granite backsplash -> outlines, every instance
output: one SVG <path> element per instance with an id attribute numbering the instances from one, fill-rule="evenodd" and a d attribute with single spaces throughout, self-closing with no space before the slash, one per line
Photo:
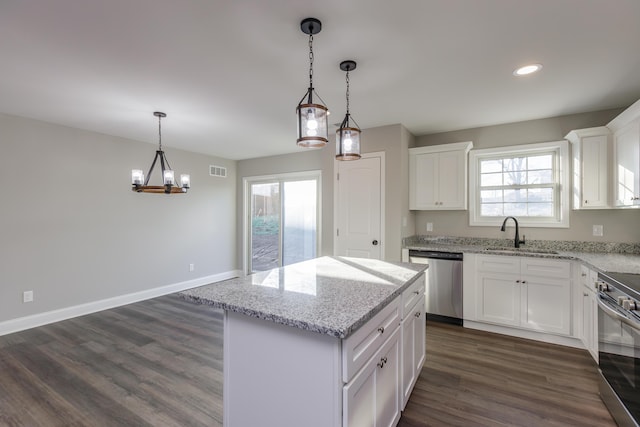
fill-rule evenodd
<path id="1" fill-rule="evenodd" d="M 632 243 L 601 242 L 579 241 L 532 240 L 531 240 L 526 240 L 526 243 L 522 246 L 529 249 L 565 252 L 611 253 L 628 254 L 640 254 L 640 244 Z M 499 239 L 467 237 L 441 236 L 428 236 L 419 235 L 403 238 L 403 247 L 437 244 L 464 245 L 475 246 L 512 248 L 514 245 L 514 239 Z"/>

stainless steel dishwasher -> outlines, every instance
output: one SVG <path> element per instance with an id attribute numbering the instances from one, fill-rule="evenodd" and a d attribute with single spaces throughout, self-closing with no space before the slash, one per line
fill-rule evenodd
<path id="1" fill-rule="evenodd" d="M 462 325 L 463 310 L 462 279 L 462 268 L 463 254 L 450 252 L 409 250 L 409 262 L 428 264 L 426 294 L 427 319 Z"/>

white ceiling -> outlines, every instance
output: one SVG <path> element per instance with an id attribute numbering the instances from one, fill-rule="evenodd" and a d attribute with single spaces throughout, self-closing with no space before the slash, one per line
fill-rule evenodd
<path id="1" fill-rule="evenodd" d="M 626 106 L 640 98 L 640 1 L 634 0 L 228 0 L 7 0 L 0 2 L 0 112 L 148 142 L 157 143 L 157 120 L 151 113 L 158 110 L 169 114 L 163 122 L 163 145 L 234 159 L 259 157 L 297 151 L 294 109 L 308 86 L 308 38 L 299 29 L 301 19 L 311 16 L 322 20 L 323 30 L 314 38 L 316 89 L 333 113 L 331 123 L 340 122 L 345 111 L 344 76 L 338 65 L 344 59 L 354 59 L 359 65 L 351 74 L 351 113 L 363 129 L 401 122 L 416 136 L 432 133 Z M 520 79 L 511 75 L 514 68 L 532 62 L 545 64 L 541 73 Z"/>

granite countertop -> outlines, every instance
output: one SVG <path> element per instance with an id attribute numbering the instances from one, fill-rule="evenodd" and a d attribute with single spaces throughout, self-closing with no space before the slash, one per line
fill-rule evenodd
<path id="1" fill-rule="evenodd" d="M 478 253 L 511 256 L 524 256 L 557 259 L 567 259 L 580 261 L 594 269 L 603 272 L 614 272 L 640 274 L 640 248 L 637 244 L 615 243 L 556 241 L 529 241 L 518 250 L 514 249 L 512 240 L 477 238 L 438 237 L 414 236 L 405 240 L 403 247 L 412 250 L 422 250 L 469 253 Z"/>
<path id="2" fill-rule="evenodd" d="M 344 339 L 356 330 L 399 295 L 418 278 L 427 266 L 419 264 L 383 262 L 378 260 L 340 257 L 323 257 L 247 276 L 184 291 L 179 294 L 185 299 L 285 325 Z"/>

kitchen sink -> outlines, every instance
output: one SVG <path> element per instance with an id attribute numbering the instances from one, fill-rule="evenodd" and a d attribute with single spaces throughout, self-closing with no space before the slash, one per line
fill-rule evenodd
<path id="1" fill-rule="evenodd" d="M 525 248 L 516 248 L 494 247 L 485 248 L 485 251 L 508 253 L 536 254 L 556 255 L 557 253 L 556 251 Z"/>

